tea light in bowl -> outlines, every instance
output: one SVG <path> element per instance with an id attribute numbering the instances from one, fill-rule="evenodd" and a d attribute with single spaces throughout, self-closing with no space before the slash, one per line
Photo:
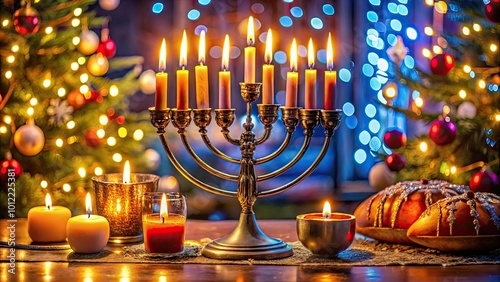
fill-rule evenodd
<path id="1" fill-rule="evenodd" d="M 71 216 L 71 212 L 68 208 L 60 206 L 52 206 L 52 201 L 50 196 L 47 192 L 45 199 L 45 206 L 42 206 L 31 208 L 28 213 L 28 233 L 32 241 L 45 243 L 58 242 L 66 241 L 66 223 Z"/>
<path id="2" fill-rule="evenodd" d="M 330 204 L 326 202 L 323 209 L 323 213 L 318 213 L 302 214 L 297 216 L 297 231 L 298 237 L 301 243 L 314 254 L 325 256 L 335 256 L 340 252 L 348 248 L 351 244 L 354 238 L 355 232 L 355 217 L 352 215 L 343 213 L 331 212 Z"/>
<path id="3" fill-rule="evenodd" d="M 110 232 L 109 222 L 102 216 L 92 214 L 92 209 L 90 193 L 87 193 L 86 200 L 86 209 L 87 213 L 85 215 L 81 215 L 70 218 L 67 223 L 67 235 L 68 243 L 75 253 L 96 253 L 101 251 L 107 244 Z"/>

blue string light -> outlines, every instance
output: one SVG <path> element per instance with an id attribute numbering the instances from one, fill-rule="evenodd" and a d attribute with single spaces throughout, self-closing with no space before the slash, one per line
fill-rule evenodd
<path id="1" fill-rule="evenodd" d="M 158 2 L 158 3 L 153 4 L 152 8 L 152 12 L 157 14 L 162 12 L 164 7 L 164 5 L 163 4 Z"/>

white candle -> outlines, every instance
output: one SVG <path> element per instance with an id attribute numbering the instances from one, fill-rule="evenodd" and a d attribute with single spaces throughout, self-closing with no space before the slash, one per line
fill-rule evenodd
<path id="1" fill-rule="evenodd" d="M 209 108 L 209 98 L 208 75 L 208 69 L 205 63 L 205 32 L 203 29 L 200 34 L 199 49 L 198 60 L 200 65 L 195 66 L 196 88 L 196 104 L 198 109 L 204 109 Z"/>
<path id="2" fill-rule="evenodd" d="M 247 47 L 244 48 L 244 83 L 255 83 L 255 58 L 256 50 L 253 46 L 255 42 L 254 29 L 254 21 L 252 16 L 250 16 L 248 21 L 247 34 Z"/>
<path id="3" fill-rule="evenodd" d="M 92 214 L 90 193 L 87 193 L 86 200 L 86 208 L 87 214 L 73 217 L 68 220 L 66 229 L 67 233 L 68 243 L 75 253 L 96 253 L 101 251 L 107 244 L 110 232 L 109 222 L 104 217 Z"/>

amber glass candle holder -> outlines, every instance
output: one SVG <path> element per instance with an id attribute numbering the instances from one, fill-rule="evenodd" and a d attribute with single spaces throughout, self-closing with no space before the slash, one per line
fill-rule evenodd
<path id="1" fill-rule="evenodd" d="M 143 220 L 144 244 L 146 253 L 159 253 L 174 254 L 183 252 L 187 209 L 186 199 L 185 195 L 175 192 L 166 193 L 158 192 L 150 192 L 143 195 L 143 207 L 142 212 Z"/>
<path id="2" fill-rule="evenodd" d="M 94 191 L 96 200 L 96 210 L 97 214 L 105 217 L 110 222 L 110 234 L 109 243 L 131 243 L 143 241 L 142 219 L 141 215 L 142 207 L 142 196 L 147 192 L 157 192 L 159 179 L 158 175 L 134 173 L 130 174 L 130 183 L 123 183 L 123 173 L 114 173 L 97 176 L 92 177 Z"/>

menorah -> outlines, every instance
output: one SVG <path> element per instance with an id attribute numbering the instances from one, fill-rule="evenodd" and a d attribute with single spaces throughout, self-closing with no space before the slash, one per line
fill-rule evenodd
<path id="1" fill-rule="evenodd" d="M 241 158 L 234 158 L 219 150 L 210 140 L 207 134 L 207 127 L 211 122 L 211 109 L 171 109 L 157 110 L 153 107 L 149 108 L 151 123 L 157 128 L 157 132 L 168 158 L 177 170 L 189 181 L 200 188 L 217 195 L 237 198 L 241 206 L 241 210 L 238 225 L 230 235 L 213 241 L 205 246 L 202 251 L 202 255 L 210 258 L 221 259 L 275 259 L 287 257 L 293 255 L 293 250 L 289 245 L 278 239 L 271 238 L 264 234 L 258 226 L 253 208 L 257 198 L 273 196 L 291 188 L 309 176 L 319 164 L 327 152 L 331 138 L 338 127 L 341 119 L 341 110 L 304 109 L 297 107 L 282 107 L 278 104 L 257 104 L 259 119 L 264 126 L 264 131 L 261 137 L 257 138 L 252 130 L 254 126 L 252 122 L 252 103 L 259 99 L 261 83 L 240 83 L 242 97 L 246 104 L 246 120 L 243 126 L 243 131 L 239 139 L 232 138 L 229 129 L 234 120 L 235 109 L 215 109 L 215 120 L 227 142 L 240 147 Z M 232 191 L 214 187 L 200 180 L 185 169 L 179 162 L 168 145 L 165 129 L 171 120 L 186 149 L 197 164 L 211 174 L 222 179 L 237 182 L 237 191 Z M 307 151 L 315 129 L 321 123 L 325 131 L 325 139 L 319 154 L 307 169 L 290 182 L 278 187 L 263 191 L 259 191 L 256 183 L 279 176 L 295 165 Z M 240 164 L 240 169 L 237 175 L 225 173 L 214 168 L 199 157 L 190 145 L 186 131 L 192 120 L 191 113 L 193 113 L 194 123 L 198 127 L 201 138 L 213 154 L 228 162 Z M 289 163 L 274 171 L 266 174 L 257 176 L 255 172 L 255 165 L 266 163 L 278 157 L 288 146 L 300 121 L 304 131 L 304 139 L 303 144 L 297 154 Z M 278 118 L 278 108 L 282 113 L 282 121 L 286 129 L 286 135 L 283 142 L 275 151 L 264 157 L 254 158 L 256 147 L 263 144 L 269 139 L 274 124 Z"/>

